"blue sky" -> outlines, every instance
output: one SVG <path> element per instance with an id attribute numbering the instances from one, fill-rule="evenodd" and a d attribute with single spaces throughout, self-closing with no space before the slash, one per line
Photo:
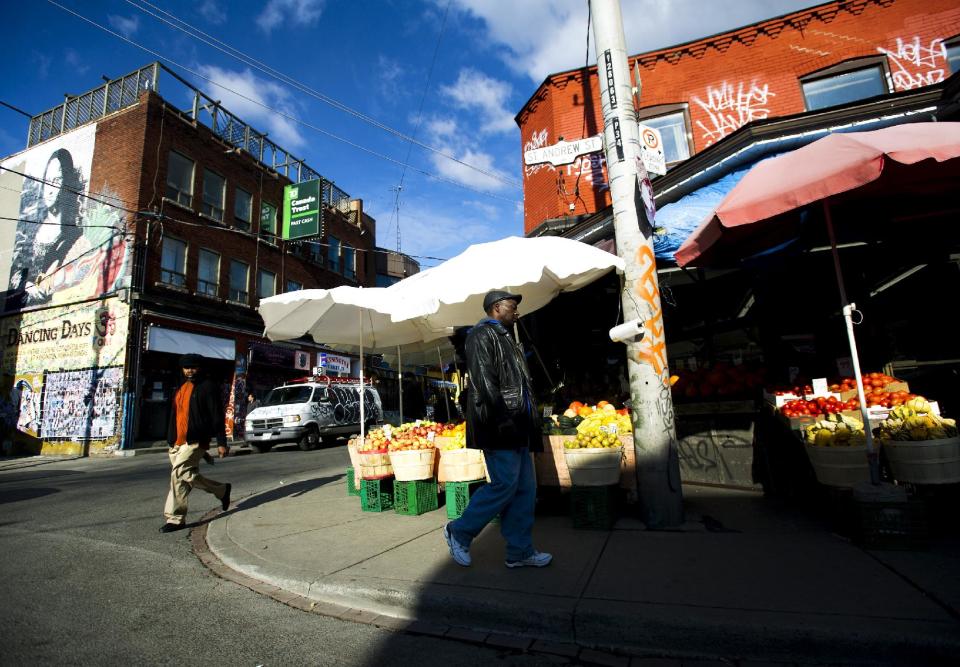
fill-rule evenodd
<path id="1" fill-rule="evenodd" d="M 55 0 L 63 6 L 179 64 L 165 63 L 349 193 L 364 200 L 365 210 L 378 220 L 378 245 L 396 249 L 398 221 L 402 250 L 429 266 L 475 243 L 522 233 L 521 142 L 513 117 L 547 74 L 584 64 L 587 13 L 585 0 L 170 0 Z M 66 93 L 79 94 L 100 85 L 102 74 L 114 79 L 158 58 L 84 21 L 48 0 L 33 0 L 4 11 L 0 34 L 8 55 L 0 66 L 0 100 L 34 114 L 57 105 Z M 634 53 L 668 46 L 816 4 L 810 0 L 621 0 L 629 52 Z M 324 103 L 155 18 L 159 9 L 293 79 L 335 103 Z M 0 156 L 24 149 L 27 118 L 0 106 Z M 409 155 L 397 212 L 395 193 Z M 411 145 L 397 134 L 414 137 L 431 149 Z M 302 123 L 318 127 L 346 141 L 318 132 Z M 260 105 L 232 94 L 227 88 L 257 101 Z M 184 97 L 170 101 L 187 106 Z"/>

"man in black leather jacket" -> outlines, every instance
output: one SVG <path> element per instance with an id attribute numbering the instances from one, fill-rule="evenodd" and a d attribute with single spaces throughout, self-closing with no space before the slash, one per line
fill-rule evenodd
<path id="1" fill-rule="evenodd" d="M 467 446 L 483 450 L 490 481 L 475 492 L 462 516 L 444 527 L 443 534 L 455 561 L 465 567 L 472 563 L 469 551 L 470 543 L 490 521 L 499 514 L 501 521 L 501 532 L 507 544 L 505 565 L 511 568 L 528 566 L 543 567 L 551 563 L 552 557 L 533 548 L 532 539 L 536 485 L 530 452 L 542 450 L 542 442 L 535 408 L 529 370 L 519 347 L 508 329 L 519 319 L 518 307 L 523 296 L 495 289 L 486 295 L 483 306 L 488 316 L 474 326 L 465 340 L 469 388 L 466 400 Z"/>

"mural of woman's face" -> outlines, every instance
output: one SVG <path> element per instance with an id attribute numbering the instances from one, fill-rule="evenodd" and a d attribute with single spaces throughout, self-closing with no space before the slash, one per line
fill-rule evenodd
<path id="1" fill-rule="evenodd" d="M 60 158 L 53 155 L 47 164 L 43 178 L 42 193 L 43 202 L 48 210 L 53 207 L 59 195 L 63 181 L 63 170 Z"/>

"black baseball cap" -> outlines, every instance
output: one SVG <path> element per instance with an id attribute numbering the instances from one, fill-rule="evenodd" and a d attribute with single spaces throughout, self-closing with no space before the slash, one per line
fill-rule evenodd
<path id="1" fill-rule="evenodd" d="M 510 299 L 515 301 L 519 304 L 522 300 L 522 296 L 518 294 L 514 294 L 501 290 L 492 290 L 485 295 L 483 303 L 484 312 L 489 312 L 490 308 L 496 303 L 503 300 Z"/>
<path id="2" fill-rule="evenodd" d="M 202 356 L 194 353 L 189 353 L 181 356 L 179 364 L 181 368 L 202 368 L 204 360 Z"/>

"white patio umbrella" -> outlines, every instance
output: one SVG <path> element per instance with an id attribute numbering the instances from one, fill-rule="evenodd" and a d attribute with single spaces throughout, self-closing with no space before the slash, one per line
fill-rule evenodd
<path id="1" fill-rule="evenodd" d="M 385 289 L 393 302 L 392 316 L 397 322 L 411 321 L 424 331 L 436 332 L 452 327 L 475 324 L 483 315 L 482 300 L 489 290 L 502 289 L 521 294 L 523 298 L 521 312 L 526 314 L 541 308 L 562 292 L 576 290 L 591 283 L 612 270 L 623 273 L 625 263 L 616 255 L 577 241 L 553 236 L 530 238 L 512 237 L 471 246 L 463 252 L 439 265 L 409 277 Z"/>
<path id="2" fill-rule="evenodd" d="M 349 286 L 340 286 L 328 290 L 322 289 L 301 290 L 277 295 L 262 300 L 258 309 L 265 323 L 265 336 L 273 340 L 294 339 L 309 333 L 315 341 L 333 346 L 342 351 L 358 353 L 360 358 L 360 386 L 361 438 L 365 435 L 365 411 L 363 397 L 363 352 L 390 352 L 404 345 L 421 343 L 425 340 L 441 339 L 451 334 L 451 328 L 425 332 L 416 321 L 394 321 L 391 315 L 397 297 L 387 294 L 385 288 L 365 288 Z"/>

